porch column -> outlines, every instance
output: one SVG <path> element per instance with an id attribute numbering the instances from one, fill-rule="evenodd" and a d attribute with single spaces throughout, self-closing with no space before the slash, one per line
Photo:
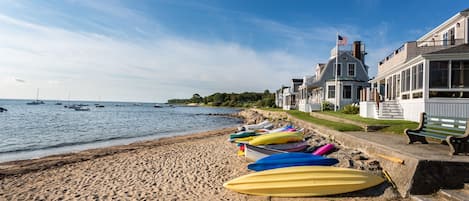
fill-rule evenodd
<path id="1" fill-rule="evenodd" d="M 429 98 L 429 76 L 430 68 L 429 70 L 430 62 L 429 60 L 425 60 L 424 62 L 423 73 L 423 80 L 422 93 L 422 97 L 424 100 L 425 103 Z"/>

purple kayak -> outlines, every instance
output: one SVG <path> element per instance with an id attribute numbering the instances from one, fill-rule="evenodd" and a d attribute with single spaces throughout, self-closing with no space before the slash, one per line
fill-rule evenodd
<path id="1" fill-rule="evenodd" d="M 330 152 L 335 148 L 334 144 L 327 144 L 319 148 L 311 154 L 316 155 L 324 155 Z"/>
<path id="2" fill-rule="evenodd" d="M 305 141 L 299 141 L 301 142 L 296 142 L 283 144 L 267 145 L 263 146 L 266 148 L 272 149 L 281 150 L 285 151 L 290 152 L 300 151 L 304 149 L 308 146 L 308 143 Z"/>

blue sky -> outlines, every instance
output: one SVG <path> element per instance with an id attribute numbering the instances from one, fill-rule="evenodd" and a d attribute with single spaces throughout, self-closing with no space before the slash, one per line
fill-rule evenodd
<path id="1" fill-rule="evenodd" d="M 364 42 L 368 53 L 366 62 L 370 67 L 370 77 L 375 76 L 377 62 L 406 41 L 415 40 L 457 13 L 469 7 L 469 2 L 463 0 L 445 1 L 381 1 L 377 0 L 323 1 L 190 1 L 168 0 L 136 1 L 29 1 L 5 0 L 0 2 L 0 90 L 0 98 L 35 98 L 36 87 L 41 89 L 40 97 L 44 99 L 66 99 L 71 93 L 71 99 L 164 102 L 170 98 L 185 98 L 197 93 L 205 96 L 215 92 L 235 92 L 272 90 L 289 83 L 290 78 L 313 74 L 315 64 L 326 62 L 335 43 L 336 32 L 347 37 L 349 41 L 360 40 Z"/>

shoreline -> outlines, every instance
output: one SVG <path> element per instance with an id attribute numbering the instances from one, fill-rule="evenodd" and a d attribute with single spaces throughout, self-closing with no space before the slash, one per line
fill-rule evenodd
<path id="1" fill-rule="evenodd" d="M 3 163 L 26 160 L 38 159 L 50 156 L 59 155 L 63 155 L 85 151 L 94 149 L 98 149 L 116 146 L 123 146 L 132 144 L 137 143 L 158 140 L 164 138 L 169 138 L 173 137 L 189 135 L 217 130 L 221 130 L 229 127 L 219 127 L 221 128 L 207 129 L 201 129 L 189 131 L 177 131 L 164 133 L 160 133 L 142 136 L 134 137 L 112 139 L 108 140 L 103 140 L 76 144 L 64 146 L 43 148 L 34 150 L 20 151 L 0 153 L 0 170 Z"/>
<path id="2" fill-rule="evenodd" d="M 24 159 L 0 162 L 0 179 L 10 176 L 19 174 L 23 174 L 36 171 L 46 170 L 53 167 L 59 167 L 65 165 L 94 159 L 111 155 L 133 151 L 140 149 L 149 148 L 155 146 L 161 146 L 181 142 L 209 137 L 224 135 L 232 133 L 236 131 L 236 127 L 230 127 L 226 128 L 222 128 L 213 130 L 192 132 L 190 131 L 183 133 L 185 134 L 170 136 L 165 136 L 154 139 L 133 142 L 128 144 L 113 145 L 104 147 L 100 147 L 76 151 L 74 152 L 61 153 L 49 155 L 38 158 Z"/>

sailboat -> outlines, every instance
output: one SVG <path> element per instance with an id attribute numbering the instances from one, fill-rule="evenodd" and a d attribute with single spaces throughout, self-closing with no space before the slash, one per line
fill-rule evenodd
<path id="1" fill-rule="evenodd" d="M 38 87 L 37 92 L 36 100 L 32 101 L 33 102 L 28 102 L 27 105 L 34 105 L 45 104 L 44 101 L 38 99 L 39 95 L 39 89 Z"/>

